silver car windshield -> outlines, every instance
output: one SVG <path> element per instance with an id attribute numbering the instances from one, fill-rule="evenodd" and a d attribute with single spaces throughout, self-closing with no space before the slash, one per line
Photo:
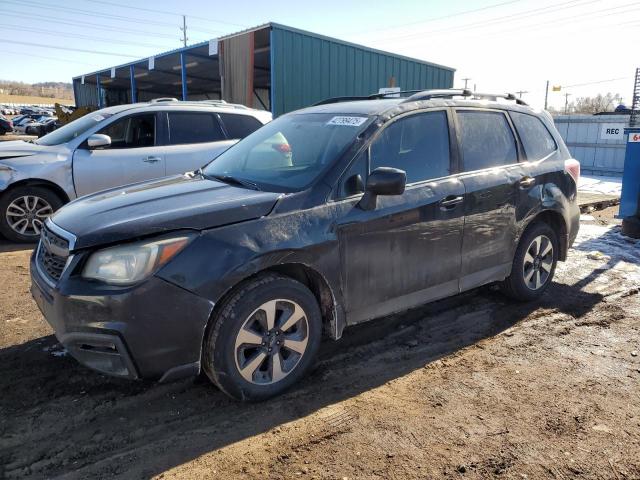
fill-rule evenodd
<path id="1" fill-rule="evenodd" d="M 300 191 L 306 188 L 342 154 L 356 139 L 361 132 L 372 122 L 373 118 L 366 115 L 314 114 L 291 114 L 283 116 L 265 125 L 223 153 L 203 169 L 203 174 L 208 177 L 256 185 L 259 190 L 282 192 Z"/>
<path id="2" fill-rule="evenodd" d="M 63 144 L 69 142 L 114 114 L 98 113 L 90 113 L 59 128 L 35 141 L 36 144 L 46 146 L 50 146 Z"/>

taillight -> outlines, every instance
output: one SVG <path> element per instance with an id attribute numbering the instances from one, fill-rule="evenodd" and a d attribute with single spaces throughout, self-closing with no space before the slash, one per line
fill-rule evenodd
<path id="1" fill-rule="evenodd" d="M 289 144 L 285 143 L 282 143 L 278 144 L 274 144 L 272 148 L 279 152 L 285 154 L 291 153 L 291 148 Z"/>
<path id="2" fill-rule="evenodd" d="M 569 159 L 565 161 L 565 172 L 569 174 L 574 180 L 577 184 L 579 180 L 580 174 L 580 162 L 575 159 Z"/>

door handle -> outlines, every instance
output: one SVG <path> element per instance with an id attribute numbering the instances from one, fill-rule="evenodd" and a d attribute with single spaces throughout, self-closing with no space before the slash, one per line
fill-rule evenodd
<path id="1" fill-rule="evenodd" d="M 449 195 L 439 202 L 441 210 L 450 210 L 454 208 L 459 204 L 463 202 L 464 197 L 462 196 Z"/>
<path id="2" fill-rule="evenodd" d="M 527 188 L 533 186 L 537 180 L 533 177 L 526 176 L 522 178 L 521 178 L 519 182 L 518 181 L 520 188 Z"/>
<path id="3" fill-rule="evenodd" d="M 156 163 L 160 161 L 161 159 L 160 157 L 154 156 L 148 156 L 150 157 L 146 157 L 143 161 L 146 163 Z"/>

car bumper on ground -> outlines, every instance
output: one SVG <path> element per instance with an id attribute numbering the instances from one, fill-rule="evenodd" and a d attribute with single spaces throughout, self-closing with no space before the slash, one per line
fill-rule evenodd
<path id="1" fill-rule="evenodd" d="M 142 378 L 169 381 L 199 373 L 203 335 L 214 305 L 209 301 L 161 279 L 153 277 L 133 287 L 111 287 L 70 277 L 62 278 L 59 284 L 55 285 L 36 267 L 35 255 L 31 258 L 32 295 L 44 316 L 53 329 L 59 341 L 76 360 L 87 367 L 110 375 L 135 379 Z"/>

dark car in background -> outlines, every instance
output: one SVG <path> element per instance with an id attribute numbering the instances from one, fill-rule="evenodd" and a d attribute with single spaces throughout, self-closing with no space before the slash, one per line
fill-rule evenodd
<path id="1" fill-rule="evenodd" d="M 198 171 L 92 194 L 71 202 L 48 219 L 31 262 L 32 294 L 60 341 L 78 361 L 98 371 L 122 377 L 170 380 L 203 372 L 223 391 L 240 400 L 260 400 L 279 393 L 300 379 L 314 362 L 323 334 L 338 340 L 346 327 L 495 282 L 511 297 L 524 301 L 539 298 L 552 281 L 557 261 L 564 260 L 579 228 L 579 211 L 576 200 L 579 163 L 572 159 L 548 113 L 534 110 L 512 96 L 484 96 L 464 90 L 422 91 L 407 98 L 334 100 L 282 116 L 253 133 Z"/>
<path id="2" fill-rule="evenodd" d="M 13 125 L 12 121 L 5 117 L 4 115 L 0 114 L 0 135 L 6 135 L 4 134 L 13 132 Z"/>

